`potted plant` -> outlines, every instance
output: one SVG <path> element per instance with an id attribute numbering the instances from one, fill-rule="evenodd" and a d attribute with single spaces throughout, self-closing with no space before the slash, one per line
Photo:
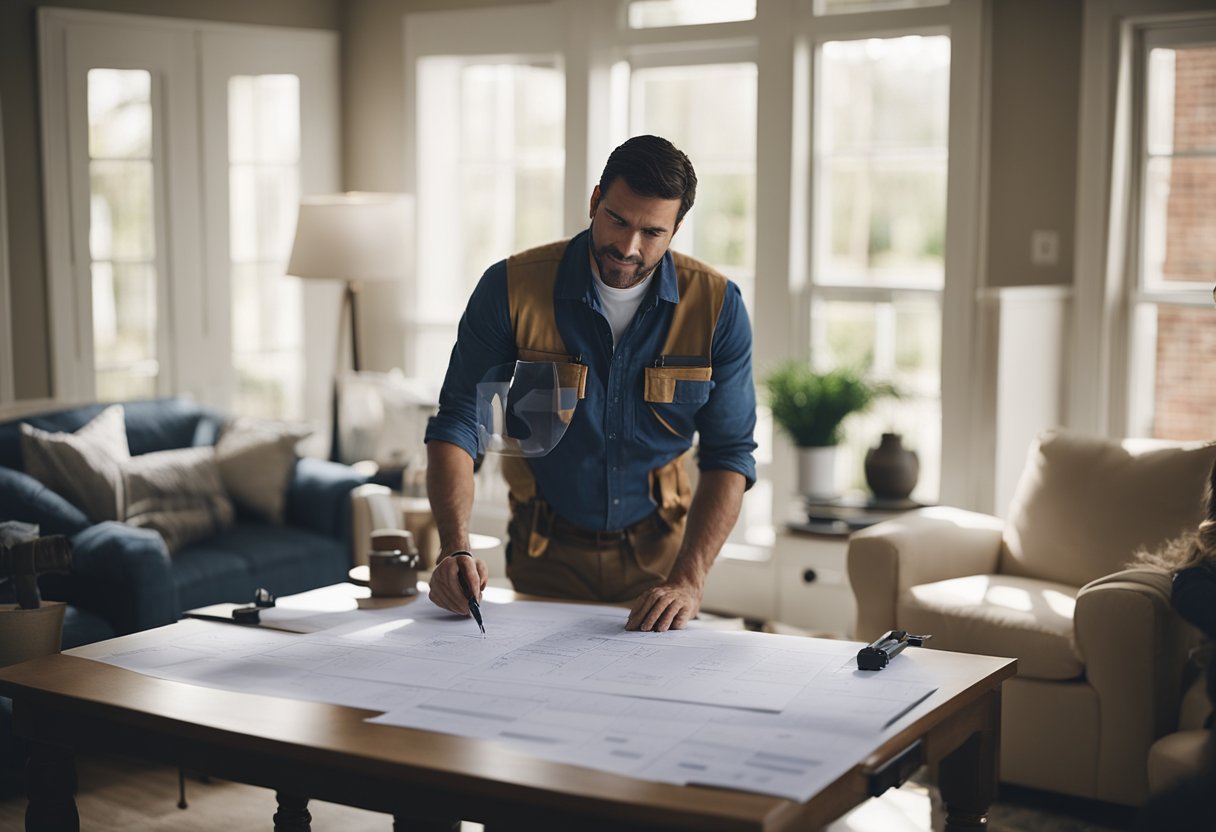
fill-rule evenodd
<path id="1" fill-rule="evenodd" d="M 774 420 L 798 448 L 798 491 L 810 500 L 830 500 L 839 496 L 835 481 L 836 447 L 842 439 L 842 422 L 851 414 L 864 411 L 878 398 L 896 393 L 889 384 L 870 381 L 859 371 L 845 366 L 820 373 L 803 361 L 787 360 L 763 379 Z"/>
<path id="2" fill-rule="evenodd" d="M 37 526 L 23 523 L 7 522 L 0 525 L 0 583 L 11 582 L 16 604 L 0 604 L 0 667 L 59 651 L 65 607 L 62 602 L 43 602 L 37 584 L 38 575 L 50 572 L 67 572 L 71 565 L 71 547 L 66 538 L 59 535 L 39 538 Z"/>

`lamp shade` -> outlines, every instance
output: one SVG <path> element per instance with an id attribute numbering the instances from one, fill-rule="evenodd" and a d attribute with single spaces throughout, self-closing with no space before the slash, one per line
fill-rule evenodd
<path id="1" fill-rule="evenodd" d="M 385 281 L 399 279 L 406 269 L 406 243 L 410 230 L 411 199 L 402 194 L 352 192 L 348 193 L 305 197 L 301 200 L 297 226 L 287 273 L 301 278 L 356 281 Z"/>

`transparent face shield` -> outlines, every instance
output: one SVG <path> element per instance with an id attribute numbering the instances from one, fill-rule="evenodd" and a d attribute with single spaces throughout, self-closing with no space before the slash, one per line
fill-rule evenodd
<path id="1" fill-rule="evenodd" d="M 477 427 L 479 452 L 525 457 L 540 457 L 550 452 L 565 434 L 578 400 L 578 388 L 569 383 L 563 386 L 558 367 L 554 362 L 517 361 L 492 368 L 477 386 Z"/>

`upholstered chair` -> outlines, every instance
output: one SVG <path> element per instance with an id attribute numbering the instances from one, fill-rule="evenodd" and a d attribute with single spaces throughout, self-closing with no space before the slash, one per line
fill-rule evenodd
<path id="1" fill-rule="evenodd" d="M 1150 745 L 1177 728 L 1186 656 L 1198 633 L 1179 619 L 1170 606 L 1171 577 L 1165 572 L 1128 567 L 1138 550 L 1153 548 L 1196 527 L 1202 518 L 1205 479 L 1216 458 L 1216 446 L 1143 440 L 1105 441 L 1050 430 L 1033 443 L 1006 519 L 950 508 L 926 508 L 853 534 L 848 549 L 848 571 L 858 607 L 856 638 L 870 640 L 892 628 L 933 635 L 933 648 L 1018 658 L 1018 675 L 1004 685 L 1000 770 L 1003 782 L 1136 806 L 1148 795 L 1147 763 Z"/>

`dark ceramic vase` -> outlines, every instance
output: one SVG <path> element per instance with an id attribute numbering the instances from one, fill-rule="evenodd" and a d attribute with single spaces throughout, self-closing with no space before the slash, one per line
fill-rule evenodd
<path id="1" fill-rule="evenodd" d="M 915 452 L 903 447 L 900 434 L 884 433 L 878 446 L 869 450 L 865 458 L 864 468 L 866 480 L 876 498 L 884 500 L 902 500 L 908 498 L 917 483 L 919 472 L 919 461 Z"/>

